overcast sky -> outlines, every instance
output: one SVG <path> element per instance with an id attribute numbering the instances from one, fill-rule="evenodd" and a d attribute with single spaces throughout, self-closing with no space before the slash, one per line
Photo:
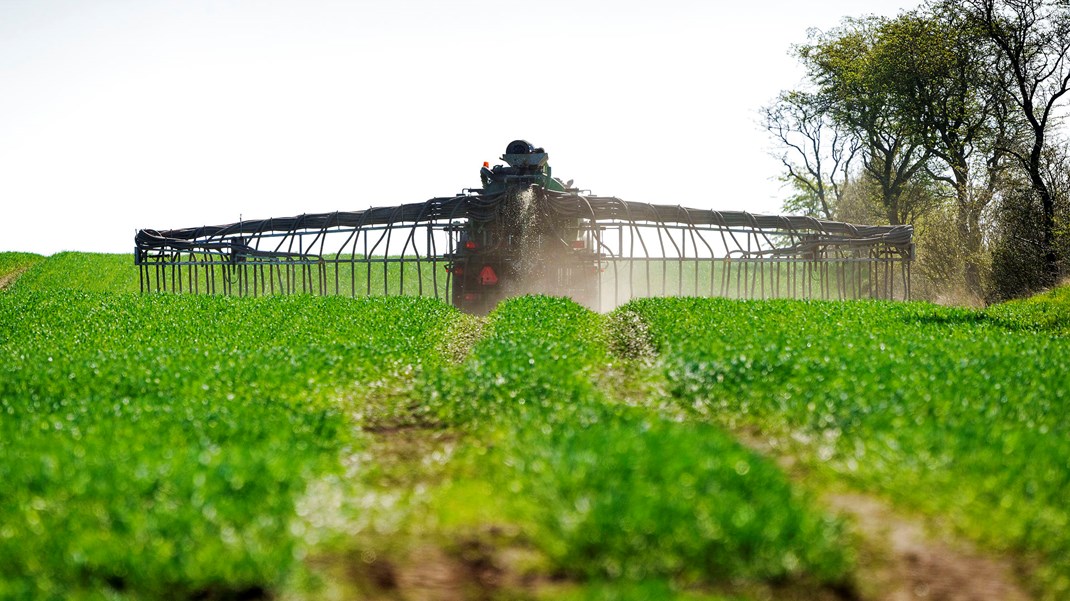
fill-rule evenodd
<path id="1" fill-rule="evenodd" d="M 767 135 L 757 124 L 759 108 L 803 76 L 789 48 L 806 40 L 807 28 L 833 28 L 844 15 L 893 14 L 917 2 L 864 0 L 723 2 L 678 0 L 642 1 L 443 2 L 428 0 L 200 2 L 0 0 L 0 248 L 49 254 L 63 250 L 131 252 L 136 228 L 163 229 L 413 202 L 479 185 L 478 169 L 484 161 L 496 162 L 509 141 L 521 137 L 547 149 L 554 174 L 596 193 L 632 200 L 764 213 L 778 213 L 783 195 Z"/>

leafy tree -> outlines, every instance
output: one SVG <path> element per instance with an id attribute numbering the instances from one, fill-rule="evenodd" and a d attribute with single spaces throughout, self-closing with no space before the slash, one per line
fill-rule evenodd
<path id="1" fill-rule="evenodd" d="M 918 224 L 917 235 L 933 238 L 919 245 L 919 252 L 931 254 L 925 272 L 963 284 L 974 297 L 981 297 L 990 272 L 999 297 L 1054 284 L 1060 272 L 1060 257 L 1070 255 L 1070 235 L 1066 205 L 1070 188 L 1065 147 L 1052 142 L 1062 99 L 1070 85 L 1070 0 L 931 0 L 925 7 L 893 17 L 846 18 L 838 29 L 815 34 L 795 51 L 807 70 L 811 93 L 785 92 L 763 113 L 764 123 L 784 151 L 779 155 L 786 169 L 785 179 L 797 190 L 785 206 L 826 216 L 868 215 L 875 198 L 886 222 Z M 834 150 L 847 161 L 834 160 Z"/>
<path id="2" fill-rule="evenodd" d="M 1046 250 L 1037 234 L 1043 229 L 1044 210 L 1026 172 L 1017 171 L 1008 175 L 992 234 L 993 242 L 993 269 L 991 287 L 989 294 L 990 300 L 999 301 L 1040 291 L 1051 285 L 1044 258 Z M 1053 236 L 1057 256 L 1070 256 L 1070 180 L 1070 143 L 1063 139 L 1049 140 L 1042 155 L 1041 173 L 1053 197 L 1055 229 Z"/>
<path id="3" fill-rule="evenodd" d="M 1040 232 L 1039 251 L 1043 261 L 1045 286 L 1054 284 L 1060 272 L 1056 241 L 1056 196 L 1044 174 L 1045 155 L 1052 129 L 1056 121 L 1059 102 L 1070 87 L 1070 4 L 1064 0 L 963 0 L 962 5 L 967 14 L 991 41 L 996 50 L 991 62 L 994 72 L 1007 74 L 1003 89 L 1024 121 L 1029 135 L 1024 147 L 1005 145 L 1004 150 L 1016 159 L 1026 173 L 1040 209 L 1039 219 L 1035 222 Z M 1029 204 L 1023 197 L 1021 203 Z"/>
<path id="4" fill-rule="evenodd" d="M 884 78 L 886 71 L 880 63 L 880 33 L 888 19 L 868 17 L 863 19 L 847 19 L 840 28 L 826 34 L 818 34 L 812 42 L 799 48 L 798 53 L 817 89 L 817 94 L 833 122 L 858 140 L 863 170 L 879 186 L 882 204 L 889 224 L 904 224 L 916 210 L 905 193 L 912 178 L 925 170 L 933 155 L 912 121 L 904 116 L 897 105 L 893 89 Z"/>
<path id="5" fill-rule="evenodd" d="M 954 253 L 962 258 L 965 286 L 976 297 L 982 294 L 983 235 L 981 217 L 994 196 L 994 175 L 1003 167 L 1005 152 L 994 142 L 993 135 L 1002 130 L 996 121 L 997 109 L 1005 99 L 989 70 L 991 49 L 988 38 L 954 5 L 935 5 L 926 9 L 907 13 L 881 24 L 873 53 L 873 68 L 887 87 L 891 101 L 906 126 L 911 127 L 916 137 L 937 160 L 930 172 L 931 177 L 950 186 L 954 192 L 956 213 L 954 222 L 960 248 Z M 981 177 L 973 178 L 975 170 Z"/>

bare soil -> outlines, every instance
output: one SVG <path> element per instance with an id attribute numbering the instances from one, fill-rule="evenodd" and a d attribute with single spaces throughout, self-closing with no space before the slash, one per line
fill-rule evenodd
<path id="1" fill-rule="evenodd" d="M 16 281 L 28 268 L 22 268 L 13 271 L 4 276 L 0 276 L 0 290 L 5 289 Z"/>
<path id="2" fill-rule="evenodd" d="M 1011 564 L 1008 560 L 987 556 L 958 540 L 936 540 L 927 533 L 921 522 L 899 516 L 879 500 L 858 494 L 840 494 L 827 497 L 826 501 L 833 510 L 852 518 L 865 545 L 871 552 L 871 557 L 864 557 L 857 576 L 863 598 L 875 601 L 1023 601 L 1031 599 L 1019 583 Z"/>

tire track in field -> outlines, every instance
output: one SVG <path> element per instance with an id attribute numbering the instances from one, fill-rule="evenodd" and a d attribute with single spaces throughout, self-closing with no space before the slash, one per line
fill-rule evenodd
<path id="1" fill-rule="evenodd" d="M 523 579 L 518 570 L 511 569 L 510 548 L 495 549 L 478 539 L 450 539 L 439 532 L 418 526 L 412 531 L 400 526 L 423 508 L 425 491 L 443 483 L 445 468 L 466 433 L 440 423 L 426 411 L 426 400 L 419 385 L 424 375 L 419 366 L 402 365 L 338 400 L 341 405 L 350 409 L 352 423 L 364 445 L 342 460 L 348 469 L 344 481 L 326 484 L 326 495 L 363 495 L 374 505 L 378 497 L 388 505 L 416 504 L 393 513 L 389 511 L 362 524 L 354 524 L 352 517 L 339 514 L 333 528 L 348 531 L 344 546 L 310 556 L 305 565 L 323 581 L 316 598 L 343 600 L 357 598 L 399 601 L 462 601 L 470 599 L 490 599 L 501 590 L 517 591 L 531 588 L 532 583 Z M 448 365 L 462 365 L 484 334 L 485 318 L 459 314 L 447 324 L 435 351 Z M 304 598 L 299 591 L 294 591 L 294 600 Z M 365 473 L 370 467 L 375 473 L 370 477 Z"/>
<path id="2" fill-rule="evenodd" d="M 922 520 L 901 515 L 885 502 L 873 496 L 855 492 L 848 494 L 825 494 L 821 500 L 833 512 L 850 518 L 863 542 L 862 559 L 856 573 L 861 597 L 868 601 L 1024 601 L 1032 598 L 1020 584 L 1011 561 L 982 553 L 963 541 L 948 537 L 938 541 L 929 535 Z M 657 361 L 657 352 L 648 326 L 638 313 L 626 309 L 615 311 L 607 320 L 607 334 L 613 354 L 630 361 L 631 368 L 652 373 L 632 375 L 626 379 L 636 382 L 647 382 L 643 392 L 668 395 L 666 387 L 648 383 L 664 381 L 665 376 Z M 733 432 L 742 443 L 787 468 L 798 463 L 797 458 L 764 443 L 752 432 Z M 804 470 L 784 469 L 785 473 L 795 480 L 805 479 Z M 657 401 L 647 398 L 647 405 L 662 407 L 681 404 L 671 401 Z M 603 380 L 611 386 L 622 381 L 618 374 L 611 374 Z"/>
<path id="3" fill-rule="evenodd" d="M 30 268 L 28 267 L 22 267 L 0 277 L 0 290 L 5 290 L 11 285 L 25 272 Z"/>

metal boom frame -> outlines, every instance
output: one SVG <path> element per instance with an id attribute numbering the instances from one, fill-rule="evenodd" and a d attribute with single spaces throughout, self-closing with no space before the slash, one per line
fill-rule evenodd
<path id="1" fill-rule="evenodd" d="M 617 198 L 557 192 L 534 186 L 540 210 L 573 221 L 583 248 L 576 248 L 574 259 L 548 267 L 561 272 L 560 282 L 576 281 L 565 271 L 586 270 L 595 289 L 576 299 L 596 310 L 607 310 L 635 297 L 677 295 L 759 298 L 849 299 L 853 298 L 910 299 L 910 266 L 914 256 L 911 226 L 864 226 L 797 216 L 772 216 L 623 201 Z M 140 230 L 134 240 L 141 292 L 165 291 L 252 296 L 283 294 L 350 295 L 417 295 L 452 300 L 453 270 L 471 223 L 502 220 L 509 195 L 469 193 L 392 207 L 240 222 L 226 225 L 161 231 Z M 548 291 L 570 294 L 567 283 Z M 517 289 L 517 293 L 542 291 Z"/>

